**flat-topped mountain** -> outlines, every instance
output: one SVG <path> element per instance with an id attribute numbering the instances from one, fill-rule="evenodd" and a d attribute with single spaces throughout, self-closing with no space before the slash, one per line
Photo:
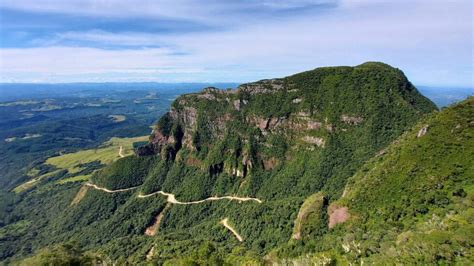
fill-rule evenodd
<path id="1" fill-rule="evenodd" d="M 325 188 L 332 195 L 339 195 L 347 177 L 353 174 L 360 164 L 399 135 L 424 114 L 436 109 L 433 103 L 418 93 L 416 89 L 399 70 L 382 63 L 369 62 L 355 67 L 334 67 L 320 68 L 280 79 L 265 80 L 241 85 L 235 90 L 221 90 L 209 87 L 199 93 L 183 95 L 175 100 L 170 111 L 161 118 L 150 138 L 150 144 L 140 148 L 136 153 L 140 156 L 159 154 L 164 161 L 176 161 L 188 167 L 194 167 L 218 179 L 221 173 L 232 176 L 233 183 L 239 187 L 236 191 L 254 194 L 262 190 L 261 197 L 300 195 Z M 295 176 L 281 176 L 289 164 L 294 166 Z M 273 185 L 267 190 L 267 183 Z"/>

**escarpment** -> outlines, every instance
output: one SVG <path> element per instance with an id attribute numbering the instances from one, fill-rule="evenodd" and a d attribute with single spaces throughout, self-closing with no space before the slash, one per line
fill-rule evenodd
<path id="1" fill-rule="evenodd" d="M 343 179 L 352 174 L 355 168 L 330 163 L 329 160 L 337 153 L 346 153 L 336 159 L 360 163 L 400 134 L 423 114 L 435 109 L 434 104 L 419 94 L 400 70 L 381 63 L 367 63 L 354 67 L 339 67 L 321 68 L 280 79 L 270 79 L 241 85 L 236 89 L 221 90 L 213 87 L 206 88 L 198 93 L 183 95 L 176 99 L 169 111 L 158 122 L 152 134 L 148 145 L 138 148 L 136 152 L 138 156 L 159 155 L 164 161 L 180 161 L 189 166 L 196 167 L 214 176 L 224 173 L 243 178 L 253 171 L 270 171 L 278 165 L 285 165 L 299 154 L 310 152 L 309 156 L 318 156 L 315 167 L 325 176 L 318 186 L 320 190 L 332 176 L 336 175 Z M 342 188 L 343 182 L 339 180 L 337 187 Z"/>

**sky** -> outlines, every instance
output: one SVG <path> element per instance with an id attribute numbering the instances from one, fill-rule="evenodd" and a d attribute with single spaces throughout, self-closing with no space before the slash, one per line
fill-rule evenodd
<path id="1" fill-rule="evenodd" d="M 199 0 L 0 0 L 0 82 L 43 83 L 94 82 L 245 82 L 266 78 L 281 77 L 322 66 L 357 65 L 367 61 L 381 61 L 403 70 L 410 80 L 417 85 L 465 87 L 474 87 L 473 27 L 473 1 L 469 0 Z"/>

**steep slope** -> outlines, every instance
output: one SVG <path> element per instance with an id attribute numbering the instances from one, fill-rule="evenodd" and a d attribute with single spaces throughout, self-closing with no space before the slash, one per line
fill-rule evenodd
<path id="1" fill-rule="evenodd" d="M 139 149 L 138 155 L 160 154 L 161 159 L 200 169 L 214 178 L 209 182 L 220 183 L 222 173 L 231 179 L 232 186 L 224 187 L 222 190 L 254 194 L 267 198 L 301 195 L 324 189 L 332 196 L 339 196 L 346 180 L 362 162 L 401 133 L 424 113 L 434 110 L 435 106 L 416 91 L 401 71 L 380 63 L 366 63 L 356 67 L 343 67 L 321 68 L 281 79 L 265 80 L 240 86 L 237 90 L 224 91 L 209 87 L 200 93 L 184 95 L 175 101 L 170 111 L 160 120 L 148 145 Z M 145 189 L 152 191 L 161 187 L 166 181 L 152 175 L 145 183 Z"/>
<path id="2" fill-rule="evenodd" d="M 328 251 L 297 259 L 315 262 L 330 261 L 336 262 L 353 261 L 382 265 L 389 264 L 448 264 L 459 263 L 465 265 L 473 263 L 474 204 L 474 98 L 472 97 L 462 102 L 447 108 L 426 118 L 365 164 L 347 183 L 343 197 L 329 206 L 328 216 L 337 216 L 336 210 L 345 210 L 347 215 L 342 219 L 333 219 L 333 229 L 324 237 L 319 239 Z M 280 251 L 280 257 L 288 256 L 291 245 Z"/>
<path id="3" fill-rule="evenodd" d="M 433 103 L 423 97 L 399 70 L 384 64 L 372 62 L 353 67 L 335 67 L 321 68 L 280 79 L 265 80 L 242 85 L 236 90 L 222 90 L 208 88 L 199 93 L 183 95 L 175 100 L 169 112 L 160 119 L 150 139 L 150 143 L 137 150 L 137 156 L 128 156 L 94 174 L 85 195 L 80 194 L 80 202 L 71 203 L 75 197 L 74 192 L 83 192 L 78 185 L 71 184 L 42 187 L 28 193 L 18 207 L 22 212 L 22 220 L 29 221 L 40 219 L 39 225 L 33 224 L 31 229 L 34 233 L 10 239 L 9 254 L 16 252 L 18 257 L 30 251 L 20 248 L 26 241 L 32 250 L 59 242 L 74 241 L 82 248 L 96 251 L 117 262 L 138 262 L 148 258 L 158 263 L 181 257 L 192 260 L 236 263 L 259 258 L 271 250 L 289 241 L 294 233 L 301 233 L 301 244 L 306 237 L 323 236 L 327 229 L 323 226 L 328 218 L 324 216 L 316 223 L 303 221 L 328 208 L 326 204 L 340 197 L 348 179 L 370 158 L 413 125 L 426 114 L 436 109 Z M 154 225 L 159 214 L 161 218 L 159 232 L 152 236 L 146 234 L 147 228 Z M 308 203 L 299 217 L 300 207 L 307 197 L 318 192 L 318 201 Z M 35 201 L 56 195 L 57 190 L 65 202 Z M 231 223 L 232 233 L 220 223 L 225 219 Z M 254 199 L 246 201 L 228 200 L 233 197 Z M 294 221 L 302 225 L 294 231 Z M 193 204 L 174 204 L 173 202 L 193 202 Z M 239 239 L 232 232 L 238 232 Z"/>

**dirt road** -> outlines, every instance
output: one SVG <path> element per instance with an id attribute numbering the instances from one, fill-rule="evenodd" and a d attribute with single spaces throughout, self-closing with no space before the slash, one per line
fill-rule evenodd
<path id="1" fill-rule="evenodd" d="M 248 197 L 225 196 L 219 197 L 215 196 L 211 197 L 201 200 L 196 201 L 184 202 L 179 201 L 176 199 L 174 194 L 168 193 L 161 191 L 157 191 L 146 195 L 139 194 L 137 198 L 145 198 L 159 194 L 166 196 L 167 196 L 167 200 L 169 203 L 176 204 L 186 205 L 203 203 L 207 201 L 214 201 L 227 199 L 228 200 L 235 200 L 241 202 L 250 201 L 254 201 L 260 203 L 262 203 L 261 199 Z"/>
<path id="2" fill-rule="evenodd" d="M 177 200 L 174 194 L 168 193 L 161 191 L 157 191 L 152 193 L 144 195 L 140 194 L 136 197 L 141 198 L 145 198 L 153 196 L 157 194 L 163 195 L 167 197 L 167 202 L 174 204 L 186 205 L 203 203 L 207 201 L 214 201 L 227 199 L 228 200 L 233 200 L 241 202 L 254 201 L 258 203 L 262 203 L 261 199 L 249 197 L 227 196 L 220 196 L 222 197 L 214 196 L 210 197 L 202 200 L 186 202 L 182 202 Z M 112 190 L 98 186 L 89 182 L 86 182 L 85 185 L 93 188 L 99 190 L 109 193 L 123 192 L 135 189 L 139 187 L 139 186 L 127 188 L 122 189 Z"/>
<path id="3" fill-rule="evenodd" d="M 123 155 L 123 146 L 120 146 L 119 151 L 119 156 L 122 158 L 126 157 Z"/>
<path id="4" fill-rule="evenodd" d="M 103 188 L 89 182 L 86 182 L 85 185 L 93 188 L 99 190 L 109 193 L 125 192 L 126 191 L 132 190 L 137 188 L 139 187 L 133 187 L 122 189 L 112 190 L 106 189 L 108 188 Z"/>
<path id="5" fill-rule="evenodd" d="M 235 229 L 228 224 L 228 218 L 222 219 L 220 223 L 224 225 L 223 226 L 230 230 L 236 237 L 240 242 L 243 242 L 243 238 L 239 235 Z"/>

